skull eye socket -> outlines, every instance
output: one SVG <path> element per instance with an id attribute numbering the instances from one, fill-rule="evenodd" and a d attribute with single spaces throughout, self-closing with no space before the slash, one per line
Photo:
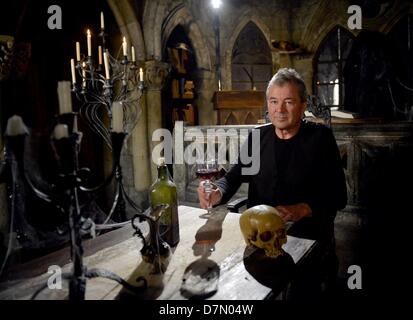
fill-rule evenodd
<path id="1" fill-rule="evenodd" d="M 266 231 L 262 233 L 261 232 L 260 237 L 261 241 L 265 242 L 269 241 L 272 237 L 272 233 L 270 231 Z"/>

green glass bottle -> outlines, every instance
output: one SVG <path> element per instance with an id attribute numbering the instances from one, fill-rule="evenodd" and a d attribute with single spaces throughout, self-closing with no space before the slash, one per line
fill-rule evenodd
<path id="1" fill-rule="evenodd" d="M 158 177 L 157 179 L 150 188 L 150 198 L 152 209 L 161 204 L 166 204 L 169 206 L 162 214 L 159 221 L 159 232 L 162 239 L 172 247 L 178 244 L 180 238 L 179 231 L 178 208 L 177 190 L 176 186 L 170 177 L 167 166 L 165 162 L 165 158 L 160 158 L 157 169 L 158 169 Z"/>

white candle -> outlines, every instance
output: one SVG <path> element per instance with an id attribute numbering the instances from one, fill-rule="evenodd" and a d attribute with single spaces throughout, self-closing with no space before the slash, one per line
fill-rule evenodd
<path id="1" fill-rule="evenodd" d="M 82 79 L 83 77 L 82 86 L 85 87 L 86 87 L 86 64 L 84 61 L 82 64 Z"/>
<path id="2" fill-rule="evenodd" d="M 123 44 L 122 42 L 123 50 L 123 54 L 126 58 L 127 56 L 127 44 L 126 37 L 123 37 Z"/>
<path id="3" fill-rule="evenodd" d="M 105 71 L 106 79 L 109 80 L 110 78 L 109 60 L 108 53 L 108 52 L 106 51 L 102 54 L 104 55 L 104 59 Z"/>
<path id="4" fill-rule="evenodd" d="M 101 12 L 100 17 L 100 21 L 101 29 L 104 30 L 104 16 L 103 12 Z"/>
<path id="5" fill-rule="evenodd" d="M 92 55 L 91 37 L 91 33 L 89 29 L 87 31 L 87 46 L 88 56 L 91 57 Z"/>
<path id="6" fill-rule="evenodd" d="M 113 132 L 122 133 L 123 131 L 123 107 L 121 102 L 117 101 L 114 101 L 112 105 L 112 130 Z"/>
<path id="7" fill-rule="evenodd" d="M 102 65 L 102 47 L 100 46 L 98 46 L 98 61 L 99 65 Z"/>
<path id="8" fill-rule="evenodd" d="M 136 61 L 135 52 L 134 46 L 131 46 L 131 52 L 132 58 L 132 62 L 135 62 Z"/>
<path id="9" fill-rule="evenodd" d="M 72 81 L 73 85 L 76 84 L 76 79 L 75 68 L 75 64 L 74 59 L 71 59 L 71 69 Z"/>
<path id="10" fill-rule="evenodd" d="M 72 111 L 71 87 L 70 81 L 59 81 L 57 90 L 58 92 L 59 108 L 59 112 L 60 114 L 71 113 Z"/>
<path id="11" fill-rule="evenodd" d="M 9 118 L 7 124 L 5 134 L 7 136 L 15 136 L 19 135 L 28 134 L 28 130 L 23 121 L 21 117 L 17 115 L 13 115 L 13 116 Z"/>
<path id="12" fill-rule="evenodd" d="M 64 124 L 57 124 L 54 129 L 54 133 L 53 135 L 56 140 L 59 140 L 63 138 L 68 138 L 69 136 L 68 130 L 68 126 Z"/>
<path id="13" fill-rule="evenodd" d="M 76 42 L 76 57 L 77 61 L 80 61 L 81 56 L 80 55 L 80 43 L 78 42 Z"/>
<path id="14" fill-rule="evenodd" d="M 143 70 L 141 67 L 139 70 L 139 81 L 141 81 L 142 83 L 143 79 Z"/>

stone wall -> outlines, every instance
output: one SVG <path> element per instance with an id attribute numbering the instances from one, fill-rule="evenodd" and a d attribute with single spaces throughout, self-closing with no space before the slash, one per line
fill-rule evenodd
<path id="1" fill-rule="evenodd" d="M 148 56 L 158 60 L 164 60 L 163 50 L 169 36 L 174 28 L 179 24 L 183 27 L 192 43 L 199 68 L 206 77 L 201 76 L 202 84 L 198 90 L 201 94 L 198 103 L 200 125 L 212 125 L 216 123 L 216 116 L 211 102 L 213 93 L 218 88 L 215 68 L 216 58 L 215 53 L 216 47 L 213 24 L 214 15 L 218 13 L 220 26 L 220 53 L 222 85 L 222 90 L 231 90 L 231 64 L 232 50 L 238 36 L 247 23 L 252 22 L 260 29 L 272 50 L 273 68 L 274 72 L 280 67 L 294 67 L 302 74 L 310 92 L 312 91 L 313 64 L 314 55 L 325 36 L 337 25 L 347 28 L 349 2 L 345 0 L 332 1 L 324 0 L 292 1 L 274 1 L 270 0 L 254 1 L 239 0 L 235 1 L 224 1 L 222 6 L 217 13 L 212 8 L 209 1 L 179 1 L 173 0 L 165 1 L 157 0 L 146 3 L 143 16 L 143 31 L 145 44 Z M 401 16 L 413 8 L 403 1 L 396 1 L 386 13 L 374 19 L 364 19 L 362 27 L 369 30 L 388 31 Z M 303 53 L 299 54 L 290 54 L 277 51 L 272 45 L 272 41 L 288 41 L 300 47 Z M 359 30 L 349 30 L 356 35 Z"/>

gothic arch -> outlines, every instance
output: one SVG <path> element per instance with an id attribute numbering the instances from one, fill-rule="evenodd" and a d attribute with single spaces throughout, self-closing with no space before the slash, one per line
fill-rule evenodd
<path id="1" fill-rule="evenodd" d="M 163 22 L 167 13 L 167 5 L 166 1 L 158 0 L 154 0 L 150 1 L 146 1 L 143 14 L 143 28 L 145 37 L 147 57 L 148 60 L 155 60 L 160 61 L 162 58 L 162 46 L 161 48 L 162 40 L 161 41 L 162 28 Z"/>
<path id="2" fill-rule="evenodd" d="M 127 36 L 128 39 L 130 39 L 131 43 L 135 48 L 136 52 L 136 56 L 138 61 L 145 61 L 146 55 L 145 45 L 142 31 L 141 26 L 138 21 L 135 11 L 129 1 L 125 1 L 107 0 L 110 7 L 115 17 L 117 23 L 119 27 L 121 34 Z"/>
<path id="3" fill-rule="evenodd" d="M 223 78 L 223 89 L 226 90 L 231 88 L 232 79 L 231 70 L 231 66 L 232 54 L 233 48 L 239 35 L 249 22 L 253 22 L 262 33 L 268 45 L 271 49 L 270 30 L 267 26 L 258 16 L 252 15 L 245 13 L 237 24 L 237 26 L 229 37 L 227 43 L 224 53 L 224 61 L 223 70 L 224 70 L 222 74 Z M 274 55 L 272 55 L 272 63 L 274 67 L 276 61 Z"/>
<path id="4" fill-rule="evenodd" d="M 360 30 L 352 30 L 348 29 L 347 22 L 347 15 L 338 15 L 337 10 L 334 6 L 334 2 L 327 1 L 323 1 L 318 4 L 320 5 L 313 12 L 310 21 L 301 36 L 300 44 L 310 52 L 313 53 L 317 51 L 321 44 L 323 40 L 335 27 L 342 27 L 348 30 L 356 37 Z"/>
<path id="5" fill-rule="evenodd" d="M 168 9 L 166 1 L 155 0 L 146 2 L 143 15 L 143 27 L 145 35 L 147 58 L 162 61 L 163 50 L 170 35 L 176 26 L 181 25 L 187 31 L 187 35 L 194 49 L 198 66 L 202 69 L 211 70 L 211 62 L 209 50 L 205 43 L 201 30 L 187 8 L 183 3 L 177 4 L 173 9 Z"/>
<path id="6" fill-rule="evenodd" d="M 352 36 L 358 36 L 356 35 L 360 32 L 357 30 L 352 30 L 348 29 L 347 25 L 340 23 L 335 22 L 337 21 L 330 21 L 324 25 L 322 25 L 316 38 L 314 40 L 316 41 L 310 41 L 306 44 L 304 46 L 311 52 L 315 53 L 323 42 L 326 37 L 335 29 L 340 27 L 348 31 L 354 35 Z"/>
<path id="7" fill-rule="evenodd" d="M 185 6 L 180 6 L 171 15 L 167 17 L 162 19 L 162 22 L 165 18 L 165 24 L 163 25 L 161 39 L 161 52 L 163 52 L 167 41 L 172 32 L 176 26 L 181 25 L 186 31 L 188 37 L 194 50 L 196 60 L 198 67 L 202 70 L 212 70 L 212 67 L 209 50 L 204 40 L 204 35 L 203 35 L 199 26 L 194 19 Z"/>
<path id="8" fill-rule="evenodd" d="M 348 28 L 344 27 L 339 24 L 335 24 L 333 27 L 328 30 L 320 40 L 318 45 L 316 46 L 314 51 L 314 55 L 313 59 L 314 59 L 318 56 L 323 45 L 329 38 L 329 37 L 339 29 L 343 32 L 344 32 L 355 37 L 352 39 L 355 39 L 356 37 L 353 33 L 348 30 Z"/>
<path id="9" fill-rule="evenodd" d="M 400 9 L 396 12 L 383 23 L 379 31 L 385 34 L 388 34 L 399 21 L 405 17 L 410 14 L 413 14 L 413 4 L 409 4 L 411 5 L 408 7 L 398 8 Z"/>

